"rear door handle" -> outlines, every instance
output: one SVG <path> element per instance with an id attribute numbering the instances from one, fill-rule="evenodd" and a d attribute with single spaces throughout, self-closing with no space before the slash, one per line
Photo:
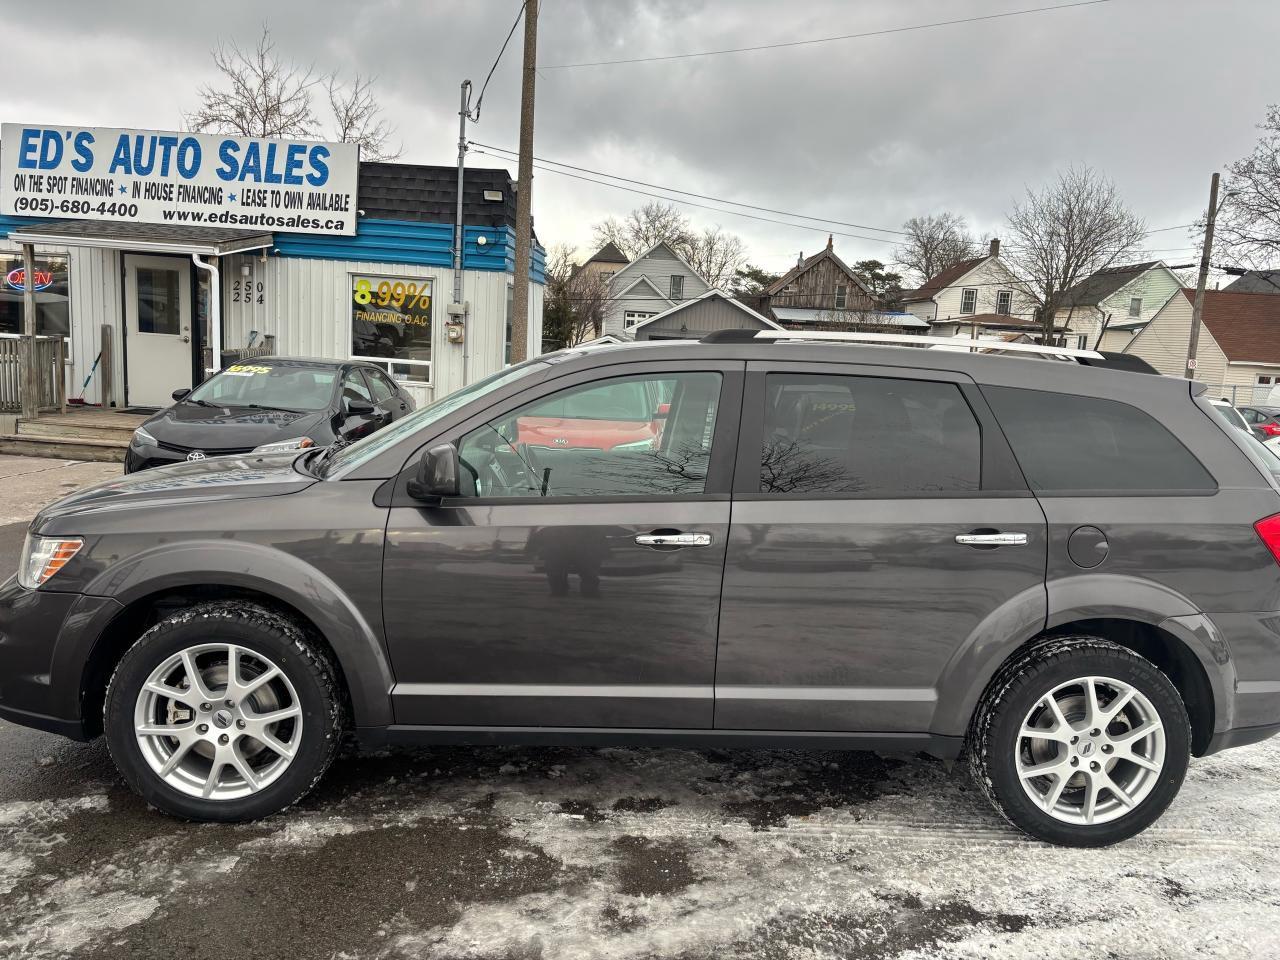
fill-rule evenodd
<path id="1" fill-rule="evenodd" d="M 1027 533 L 1011 532 L 998 532 L 996 533 L 975 533 L 956 535 L 955 542 L 962 545 L 977 546 L 1002 546 L 1025 545 L 1029 542 Z"/>
<path id="2" fill-rule="evenodd" d="M 712 539 L 710 533 L 674 533 L 670 534 L 640 534 L 635 536 L 635 543 L 642 546 L 661 547 L 703 547 L 711 545 Z"/>

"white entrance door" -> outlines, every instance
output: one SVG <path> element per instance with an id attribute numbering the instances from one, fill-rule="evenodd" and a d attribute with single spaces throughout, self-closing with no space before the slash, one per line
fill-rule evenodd
<path id="1" fill-rule="evenodd" d="M 127 402 L 135 406 L 166 406 L 172 402 L 171 394 L 175 389 L 191 387 L 192 345 L 191 262 L 177 258 L 137 256 L 126 256 Z"/>

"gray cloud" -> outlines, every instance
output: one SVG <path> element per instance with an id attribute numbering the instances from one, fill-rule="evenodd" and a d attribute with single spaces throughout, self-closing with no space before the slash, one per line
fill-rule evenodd
<path id="1" fill-rule="evenodd" d="M 695 191 L 843 220 L 896 228 L 908 216 L 949 208 L 966 215 L 978 231 L 996 231 L 1011 199 L 1071 162 L 1088 162 L 1109 174 L 1152 228 L 1188 222 L 1200 211 L 1210 171 L 1249 149 L 1266 104 L 1280 99 L 1272 64 L 1280 7 L 1271 0 L 1117 0 L 1091 7 L 799 48 L 655 63 L 540 71 L 537 152 L 542 156 Z M 210 73 L 208 48 L 219 37 L 251 43 L 265 20 L 286 56 L 318 68 L 377 74 L 380 95 L 404 142 L 406 160 L 451 164 L 455 150 L 458 85 L 465 76 L 480 83 L 516 13 L 518 1 L 340 3 L 333 0 L 208 5 L 132 2 L 43 3 L 34 19 L 29 5 L 3 0 L 7 30 L 0 66 L 0 118 L 126 126 L 174 127 Z M 757 44 L 986 14 L 1052 2 L 1048 0 L 816 0 L 803 4 L 749 0 L 543 0 L 539 58 L 544 65 Z M 535 213 L 543 242 L 588 243 L 591 221 L 625 211 L 645 198 L 549 173 L 536 175 Z M 718 222 L 744 236 L 756 261 L 776 269 L 825 242 L 825 228 L 797 229 L 690 209 L 696 223 Z M 487 94 L 482 122 L 469 130 L 476 140 L 513 147 L 517 137 L 519 33 Z M 837 237 L 837 248 L 850 259 L 888 256 L 892 246 Z M 1172 231 L 1152 240 L 1153 248 L 1191 245 L 1184 232 Z M 491 157 L 474 156 L 475 165 L 499 165 Z M 1188 260 L 1190 250 L 1159 254 Z"/>

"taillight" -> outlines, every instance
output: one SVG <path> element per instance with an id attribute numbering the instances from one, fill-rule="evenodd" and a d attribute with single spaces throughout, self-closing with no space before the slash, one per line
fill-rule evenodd
<path id="1" fill-rule="evenodd" d="M 1259 425 L 1262 432 L 1269 436 L 1280 436 L 1280 424 L 1270 422 Z"/>
<path id="2" fill-rule="evenodd" d="M 1262 541 L 1270 551 L 1278 563 L 1280 563 L 1280 514 L 1276 514 L 1258 521 L 1254 524 L 1255 530 Z"/>

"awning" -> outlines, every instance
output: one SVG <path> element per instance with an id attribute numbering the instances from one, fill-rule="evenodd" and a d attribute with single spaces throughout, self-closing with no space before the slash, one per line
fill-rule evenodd
<path id="1" fill-rule="evenodd" d="M 202 226 L 146 224 L 80 220 L 76 221 L 58 221 L 17 228 L 8 234 L 10 240 L 19 243 L 105 248 L 154 253 L 198 254 L 205 256 L 222 256 L 270 247 L 274 242 L 273 235 L 260 231 Z"/>

